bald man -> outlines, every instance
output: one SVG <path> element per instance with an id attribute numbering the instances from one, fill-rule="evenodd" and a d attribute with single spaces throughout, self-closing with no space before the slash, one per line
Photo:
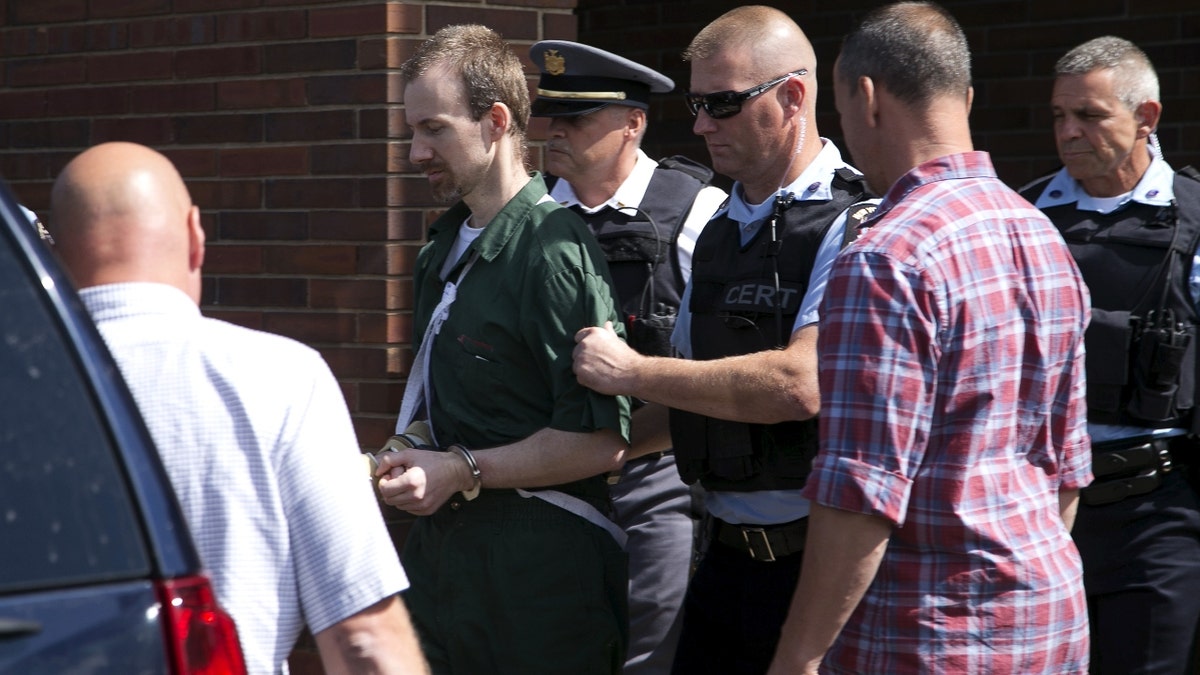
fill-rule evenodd
<path id="1" fill-rule="evenodd" d="M 128 143 L 108 143 L 91 148 L 71 161 L 56 180 L 51 194 L 52 228 L 57 250 L 123 373 L 159 450 L 221 604 L 235 618 L 249 674 L 279 674 L 305 622 L 314 635 L 326 673 L 427 673 L 407 612 L 397 595 L 409 585 L 385 530 L 368 482 L 362 478 L 358 447 L 340 389 L 318 353 L 291 340 L 203 317 L 198 310 L 205 239 L 199 215 L 178 172 L 167 158 L 148 148 Z"/>
<path id="2" fill-rule="evenodd" d="M 714 168 L 736 180 L 728 203 L 703 230 L 695 246 L 692 275 L 683 295 L 672 342 L 690 360 L 643 356 L 626 347 L 609 328 L 589 328 L 577 335 L 575 366 L 579 381 L 604 393 L 627 394 L 672 408 L 670 428 L 678 471 L 686 483 L 702 482 L 711 519 L 710 544 L 691 581 L 684 604 L 683 628 L 673 667 L 675 673 L 761 674 L 767 670 L 801 568 L 809 504 L 800 494 L 817 448 L 817 309 L 832 260 L 872 207 L 861 175 L 843 161 L 835 145 L 820 137 L 816 127 L 816 59 L 805 33 L 784 13 L 766 6 L 747 6 L 730 11 L 701 30 L 683 55 L 692 65 L 687 104 L 696 117 L 693 131 L 706 139 Z"/>

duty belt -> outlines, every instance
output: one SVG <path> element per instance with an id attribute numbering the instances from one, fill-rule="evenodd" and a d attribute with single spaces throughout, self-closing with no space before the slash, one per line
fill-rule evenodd
<path id="1" fill-rule="evenodd" d="M 1100 446 L 1094 447 L 1093 464 L 1094 482 L 1081 490 L 1081 501 L 1090 506 L 1099 506 L 1119 502 L 1125 498 L 1150 493 L 1162 484 L 1164 475 L 1181 467 L 1177 457 L 1181 447 L 1195 443 L 1184 435 L 1167 438 L 1138 439 L 1128 444 L 1110 449 Z M 1172 447 L 1176 448 L 1176 457 L 1172 453 Z"/>
<path id="2" fill-rule="evenodd" d="M 770 562 L 803 551 L 807 533 L 808 517 L 787 523 L 761 526 L 733 524 L 714 518 L 714 539 L 723 544 L 747 553 L 751 558 L 758 561 Z"/>

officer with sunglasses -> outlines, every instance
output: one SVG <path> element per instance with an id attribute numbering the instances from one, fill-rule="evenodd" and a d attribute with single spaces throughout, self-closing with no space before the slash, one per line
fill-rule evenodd
<path id="1" fill-rule="evenodd" d="M 816 58 L 804 32 L 784 13 L 767 7 L 747 6 L 732 10 L 702 29 L 683 55 L 691 64 L 691 83 L 685 100 L 695 116 L 694 132 L 705 138 L 715 170 L 736 180 L 728 204 L 700 233 L 672 342 L 688 360 L 642 356 L 625 347 L 611 330 L 589 327 L 576 336 L 575 370 L 581 382 L 602 392 L 627 394 L 671 406 L 671 438 L 679 471 L 686 483 L 700 482 L 706 490 L 710 542 L 690 582 L 673 673 L 708 672 L 758 674 L 767 671 L 799 572 L 807 528 L 808 502 L 799 495 L 817 450 L 817 309 L 832 260 L 873 208 L 862 177 L 816 129 Z"/>

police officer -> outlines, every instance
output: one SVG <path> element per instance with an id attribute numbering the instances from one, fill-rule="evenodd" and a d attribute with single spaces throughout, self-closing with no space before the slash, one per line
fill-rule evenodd
<path id="1" fill-rule="evenodd" d="M 579 213 L 594 232 L 607 257 L 630 344 L 641 353 L 662 356 L 674 354 L 669 341 L 685 282 L 690 276 L 692 251 L 701 229 L 727 196 L 723 191 L 708 184 L 712 171 L 679 156 L 656 162 L 639 148 L 646 130 L 649 95 L 672 91 L 674 81 L 654 70 L 604 50 L 569 41 L 547 40 L 532 45 L 529 56 L 542 72 L 531 114 L 550 119 L 545 159 L 551 198 Z M 618 524 L 627 532 L 630 567 L 630 642 L 625 675 L 665 674 L 669 670 L 680 628 L 679 616 L 693 554 L 694 523 L 691 492 L 677 474 L 666 423 L 666 409 L 659 404 L 634 405 L 631 456 L 611 487 Z"/>
<path id="2" fill-rule="evenodd" d="M 1147 56 L 1132 43 L 1117 37 L 1100 37 L 1077 46 L 1058 61 L 1051 100 L 1055 138 L 1063 169 L 1022 189 L 1023 195 L 1046 213 L 1062 232 L 1090 289 L 1094 311 L 1086 336 L 1089 420 L 1095 481 L 1084 490 L 1073 534 L 1083 560 L 1092 634 L 1092 673 L 1180 675 L 1198 672 L 1189 655 L 1200 616 L 1200 499 L 1187 477 L 1187 465 L 1195 466 L 1200 417 L 1196 412 L 1198 298 L 1200 271 L 1193 266 L 1200 244 L 1200 182 L 1172 170 L 1160 154 L 1153 136 L 1162 111 L 1157 76 Z"/>
<path id="3" fill-rule="evenodd" d="M 575 370 L 582 383 L 606 393 L 619 392 L 671 406 L 671 436 L 681 477 L 704 486 L 712 539 L 691 580 L 684 606 L 684 625 L 672 671 L 678 673 L 760 674 L 768 669 L 799 573 L 807 527 L 808 502 L 798 495 L 817 450 L 815 416 L 819 407 L 816 352 L 817 310 L 830 264 L 845 240 L 870 209 L 860 203 L 866 196 L 865 181 L 815 129 L 816 67 L 814 49 L 798 26 L 783 12 L 759 5 L 732 9 L 701 30 L 684 54 L 692 68 L 687 102 L 696 119 L 692 131 L 705 137 L 715 170 L 736 179 L 728 205 L 702 231 L 693 256 L 693 273 L 682 299 L 672 343 L 689 359 L 651 358 L 628 350 L 609 329 L 587 328 L 576 336 Z"/>

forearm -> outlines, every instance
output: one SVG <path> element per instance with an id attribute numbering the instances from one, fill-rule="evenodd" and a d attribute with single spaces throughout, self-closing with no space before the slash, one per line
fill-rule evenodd
<path id="1" fill-rule="evenodd" d="M 696 413 L 728 420 L 767 424 L 811 418 L 818 413 L 820 404 L 815 351 L 816 326 L 798 330 L 788 347 L 706 361 L 664 358 L 647 358 L 633 375 L 631 394 L 647 400 Z"/>
<path id="2" fill-rule="evenodd" d="M 805 560 L 772 667 L 771 673 L 817 673 L 817 667 L 876 576 L 892 531 L 892 524 L 882 518 L 830 508 L 812 503 Z"/>
<path id="3" fill-rule="evenodd" d="M 621 467 L 628 447 L 617 431 L 604 429 L 588 433 L 563 431 L 545 428 L 524 439 L 507 445 L 485 449 L 470 449 L 479 465 L 483 488 L 534 488 L 565 483 L 605 473 Z"/>
<path id="4" fill-rule="evenodd" d="M 1058 494 L 1060 514 L 1065 525 L 1068 531 L 1072 529 L 1077 514 L 1079 499 L 1080 489 L 1060 489 Z"/>
<path id="5" fill-rule="evenodd" d="M 625 459 L 627 461 L 653 453 L 660 452 L 670 449 L 671 443 L 669 424 L 669 408 L 660 404 L 649 402 L 633 413 L 631 421 L 631 448 Z"/>
<path id="6" fill-rule="evenodd" d="M 400 599 L 393 596 L 314 635 L 321 658 L 324 671 L 329 675 L 383 674 L 410 675 L 428 674 L 429 670 L 420 648 L 407 611 Z"/>

